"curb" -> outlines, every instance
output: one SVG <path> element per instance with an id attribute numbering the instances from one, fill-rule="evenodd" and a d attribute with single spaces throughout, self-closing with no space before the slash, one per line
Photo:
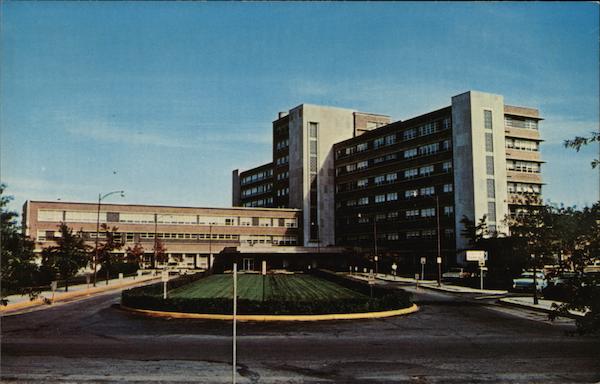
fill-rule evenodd
<path id="1" fill-rule="evenodd" d="M 500 299 L 496 301 L 501 305 L 531 310 L 537 312 L 542 312 L 547 314 L 554 313 L 559 317 L 564 317 L 574 319 L 580 319 L 585 315 L 581 315 L 570 313 L 562 313 L 556 312 L 552 309 L 540 308 L 518 303 L 508 302 Z"/>
<path id="2" fill-rule="evenodd" d="M 356 313 L 313 315 L 237 315 L 235 320 L 242 321 L 271 322 L 274 321 L 315 321 L 338 320 L 363 319 L 368 319 L 389 317 L 393 316 L 406 315 L 417 312 L 419 308 L 415 303 L 410 307 L 396 310 L 376 312 Z M 122 309 L 133 313 L 151 317 L 166 318 L 200 319 L 219 320 L 233 320 L 233 315 L 215 314 L 205 314 L 158 311 L 130 308 L 121 304 Z"/>
<path id="3" fill-rule="evenodd" d="M 139 283 L 152 281 L 158 278 L 152 278 L 145 280 L 137 280 L 121 284 L 98 287 L 88 289 L 62 293 L 63 294 L 56 295 L 52 303 L 64 301 L 64 300 L 78 297 L 89 296 L 93 294 L 134 285 Z M 51 299 L 44 296 L 41 296 L 33 300 L 10 304 L 0 307 L 0 316 L 14 311 L 36 306 L 47 305 L 45 301 Z"/>
<path id="4" fill-rule="evenodd" d="M 421 287 L 438 291 L 461 294 L 476 294 L 499 295 L 504 295 L 508 293 L 508 291 L 502 290 L 483 290 L 473 289 L 470 291 L 456 291 L 444 289 L 436 286 L 429 286 L 424 284 L 419 286 Z"/>

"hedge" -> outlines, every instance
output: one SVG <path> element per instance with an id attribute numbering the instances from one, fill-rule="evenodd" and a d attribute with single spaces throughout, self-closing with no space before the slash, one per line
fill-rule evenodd
<path id="1" fill-rule="evenodd" d="M 373 298 L 356 298 L 313 301 L 298 301 L 268 300 L 262 301 L 241 299 L 237 300 L 238 314 L 263 314 L 284 315 L 354 313 L 391 310 L 409 307 L 411 305 L 410 294 L 401 290 L 377 287 L 373 287 Z M 232 299 L 218 298 L 185 298 L 181 297 L 162 299 L 163 287 L 162 283 L 152 284 L 153 285 L 122 291 L 122 305 L 133 308 L 173 312 L 221 314 L 231 314 L 233 309 Z M 169 282 L 169 288 L 173 289 L 189 283 L 205 276 L 201 273 L 191 276 L 185 276 Z M 365 284 L 356 285 L 342 280 L 333 281 L 361 293 L 370 294 L 370 287 Z M 324 274 L 314 273 L 333 282 L 330 272 L 323 272 Z"/>

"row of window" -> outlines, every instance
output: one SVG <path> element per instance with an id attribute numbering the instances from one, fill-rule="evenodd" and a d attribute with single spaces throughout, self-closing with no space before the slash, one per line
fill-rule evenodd
<path id="1" fill-rule="evenodd" d="M 287 156 L 283 156 L 276 159 L 276 164 L 277 166 L 282 165 L 284 165 L 288 163 L 289 161 L 289 155 L 285 155 Z"/>
<path id="2" fill-rule="evenodd" d="M 397 201 L 399 198 L 398 192 L 391 192 L 383 194 L 378 194 L 371 197 L 369 196 L 364 196 L 357 199 L 349 199 L 338 202 L 338 208 L 344 206 L 349 207 L 365 205 L 372 203 L 381 203 L 393 201 Z M 432 186 L 418 189 L 410 189 L 404 191 L 404 199 L 410 199 L 419 196 L 431 196 L 435 194 L 435 188 Z M 452 184 L 446 184 L 442 187 L 444 192 L 452 192 Z"/>
<path id="3" fill-rule="evenodd" d="M 410 140 L 415 138 L 418 136 L 425 136 L 434 133 L 440 129 L 449 129 L 451 125 L 451 121 L 450 118 L 446 118 L 440 121 L 429 122 L 418 127 L 407 129 L 401 132 L 395 133 L 376 138 L 374 140 L 361 143 L 341 149 L 336 150 L 336 158 L 347 156 L 356 153 L 365 151 L 371 148 L 376 149 L 378 148 L 395 144 L 400 139 L 404 141 Z"/>
<path id="4" fill-rule="evenodd" d="M 505 116 L 505 125 L 508 127 L 522 128 L 525 129 L 538 130 L 538 121 L 533 119 L 518 119 L 514 117 Z"/>
<path id="5" fill-rule="evenodd" d="M 241 205 L 244 207 L 264 207 L 271 206 L 273 203 L 273 197 L 266 197 L 268 198 L 258 199 L 254 200 L 245 202 Z"/>
<path id="6" fill-rule="evenodd" d="M 540 194 L 541 192 L 541 186 L 537 184 L 519 183 L 515 183 L 509 182 L 508 185 L 508 192 L 511 193 L 531 193 Z"/>
<path id="7" fill-rule="evenodd" d="M 276 150 L 280 150 L 289 147 L 289 139 L 283 139 L 285 140 L 278 141 L 276 144 Z"/>
<path id="8" fill-rule="evenodd" d="M 285 171 L 285 172 L 278 173 L 276 178 L 277 178 L 278 181 L 284 180 L 289 178 L 289 171 Z"/>
<path id="9" fill-rule="evenodd" d="M 506 148 L 510 149 L 514 149 L 528 151 L 535 151 L 535 152 L 539 151 L 539 143 L 536 141 L 519 139 L 511 138 L 506 138 Z"/>
<path id="10" fill-rule="evenodd" d="M 277 192 L 277 196 L 280 197 L 289 195 L 289 187 L 285 187 L 287 188 L 278 189 Z"/>
<path id="11" fill-rule="evenodd" d="M 272 183 L 268 183 L 266 184 L 262 184 L 251 188 L 243 189 L 242 192 L 242 197 L 246 197 L 264 193 L 266 192 L 270 192 L 272 189 L 273 185 Z"/>
<path id="12" fill-rule="evenodd" d="M 391 241 L 416 239 L 420 238 L 429 239 L 434 238 L 438 235 L 436 229 L 425 229 L 421 230 L 415 230 L 403 232 L 397 232 L 377 233 L 377 241 Z M 364 234 L 359 235 L 349 235 L 341 238 L 342 242 L 346 241 L 351 243 L 358 242 L 372 241 L 372 235 Z M 446 238 L 450 238 L 454 236 L 454 229 L 444 229 L 444 235 Z"/>
<path id="13" fill-rule="evenodd" d="M 507 160 L 507 169 L 510 171 L 514 171 L 532 173 L 540 173 L 540 164 L 535 162 L 524 161 L 512 160 Z"/>
<path id="14" fill-rule="evenodd" d="M 261 180 L 271 177 L 272 177 L 273 173 L 273 169 L 267 169 L 269 170 L 262 171 L 251 175 L 245 176 L 241 179 L 241 185 L 243 185 Z"/>
<path id="15" fill-rule="evenodd" d="M 336 168 L 336 176 L 363 170 L 369 168 L 370 164 L 372 166 L 377 165 L 388 160 L 395 160 L 398 158 L 398 154 L 402 154 L 404 159 L 411 159 L 420 156 L 424 156 L 434 154 L 438 152 L 440 147 L 440 143 L 433 143 L 409 149 L 392 154 L 371 159 L 361 161 Z M 444 150 L 448 150 L 451 146 L 450 140 L 446 140 L 441 143 Z"/>
<path id="16" fill-rule="evenodd" d="M 336 185 L 336 192 L 343 192 L 366 188 L 369 187 L 370 183 L 374 184 L 376 186 L 395 183 L 398 179 L 398 173 L 388 173 L 390 174 L 376 176 L 372 179 L 366 178 L 361 179 L 347 183 L 341 183 Z M 429 186 L 420 189 L 420 194 L 428 196 L 435 194 L 435 190 L 433 186 Z M 452 192 L 452 184 L 443 184 L 443 192 Z"/>

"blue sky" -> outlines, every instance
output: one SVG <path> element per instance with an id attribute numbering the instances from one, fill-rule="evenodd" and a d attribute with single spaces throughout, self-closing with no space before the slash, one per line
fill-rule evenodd
<path id="1" fill-rule="evenodd" d="M 1 2 L 1 178 L 15 198 L 11 208 L 19 210 L 24 200 L 96 201 L 98 194 L 124 188 L 126 198 L 112 197 L 111 202 L 198 206 L 230 206 L 231 171 L 270 161 L 271 124 L 277 113 L 303 103 L 322 104 L 391 115 L 393 119 L 405 119 L 450 104 L 450 97 L 470 89 L 503 94 L 507 104 L 537 107 L 546 120 L 542 123 L 545 198 L 570 205 L 588 205 L 599 199 L 599 174 L 588 165 L 599 149 L 594 145 L 578 153 L 561 147 L 564 139 L 598 130 L 599 89 L 598 62 L 598 4 L 590 3 L 220 3 L 193 2 Z"/>

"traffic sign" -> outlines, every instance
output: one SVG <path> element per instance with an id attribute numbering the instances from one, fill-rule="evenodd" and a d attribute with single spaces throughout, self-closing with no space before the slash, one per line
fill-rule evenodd
<path id="1" fill-rule="evenodd" d="M 426 263 L 426 257 L 421 257 L 421 258 L 420 260 L 422 265 L 425 265 Z"/>
<path id="2" fill-rule="evenodd" d="M 437 257 L 437 264 L 441 264 L 442 262 L 442 258 L 441 257 Z"/>
<path id="3" fill-rule="evenodd" d="M 161 276 L 162 282 L 168 282 L 169 280 L 169 276 L 168 271 L 163 271 Z"/>

